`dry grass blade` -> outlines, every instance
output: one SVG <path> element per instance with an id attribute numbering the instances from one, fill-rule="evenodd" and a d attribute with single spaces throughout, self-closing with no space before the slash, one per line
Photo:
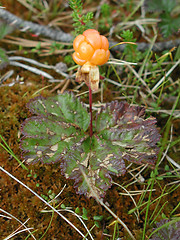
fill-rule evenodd
<path id="1" fill-rule="evenodd" d="M 114 30 L 116 32 L 120 30 L 118 29 L 126 29 L 133 26 L 137 26 L 141 31 L 143 27 L 143 25 L 156 25 L 159 21 L 160 23 L 160 20 L 152 18 L 145 18 L 143 19 L 138 19 L 134 21 L 122 22 L 117 24 Z M 143 30 L 142 32 L 144 32 Z"/>
<path id="2" fill-rule="evenodd" d="M 172 139 L 173 125 L 171 125 L 170 134 L 169 144 L 168 144 L 166 149 L 165 152 L 164 152 L 162 157 L 158 164 L 159 165 L 160 165 L 166 156 L 166 154 L 167 154 L 170 147 L 170 146 Z"/>
<path id="3" fill-rule="evenodd" d="M 29 228 L 25 229 L 18 231 L 18 229 L 11 234 L 7 237 L 3 240 L 7 240 L 10 239 L 14 237 L 20 233 L 24 232 L 25 231 L 30 230 L 33 228 Z"/>
<path id="4" fill-rule="evenodd" d="M 166 154 L 166 157 L 168 161 L 176 167 L 177 167 L 179 171 L 180 169 L 180 165 Z"/>
<path id="5" fill-rule="evenodd" d="M 168 115 L 172 115 L 174 117 L 179 118 L 180 116 L 180 110 L 170 110 L 160 109 L 156 110 L 151 108 L 147 108 L 146 111 L 149 112 L 153 113 L 153 112 L 158 114 L 159 113 L 164 113 Z"/>
<path id="6" fill-rule="evenodd" d="M 140 89 L 140 87 L 139 86 L 127 85 L 121 84 L 113 80 L 106 78 L 103 80 L 106 81 L 115 85 L 119 87 L 128 88 Z"/>
<path id="7" fill-rule="evenodd" d="M 24 223 L 22 222 L 14 216 L 6 211 L 0 208 L 0 211 L 9 216 L 11 217 L 6 217 L 12 219 L 13 218 L 14 219 L 21 224 L 20 228 L 21 227 L 23 226 L 25 229 L 26 230 L 29 232 L 32 237 L 32 238 L 36 240 L 36 239 L 30 231 L 30 229 L 26 227 L 25 223 L 26 223 L 29 219 L 24 222 Z"/>
<path id="8" fill-rule="evenodd" d="M 140 76 L 133 67 L 129 64 L 127 64 L 127 66 L 133 73 L 137 78 L 138 79 L 139 79 L 144 86 L 145 86 L 148 93 L 151 93 L 151 91 L 146 83 Z M 153 95 L 151 96 L 155 97 L 157 96 Z"/>
<path id="9" fill-rule="evenodd" d="M 16 45 L 24 47 L 36 47 L 39 43 L 41 47 L 47 47 L 51 46 L 51 43 L 42 41 L 38 41 L 25 39 L 17 37 L 15 37 L 7 35 L 6 38 L 1 40 L 1 42 L 8 43 L 15 45 Z"/>
<path id="10" fill-rule="evenodd" d="M 76 216 L 80 221 L 83 225 L 86 230 L 88 235 L 89 235 L 92 240 L 94 240 L 93 235 L 92 237 L 91 233 L 82 219 L 79 215 L 72 211 L 68 209 L 67 210 L 63 210 L 69 212 Z"/>
<path id="11" fill-rule="evenodd" d="M 7 35 L 5 39 L 1 39 L 0 41 L 6 43 L 7 43 L 24 47 L 29 48 L 35 48 L 38 46 L 42 47 L 41 48 L 41 53 L 38 55 L 42 56 L 45 56 L 52 55 L 51 50 L 52 43 L 55 41 L 44 39 L 44 38 L 39 41 L 25 39 L 17 37 L 15 37 Z M 53 51 L 53 54 L 69 53 L 73 52 L 73 49 L 64 49 L 64 48 L 61 50 L 57 49 Z M 59 42 L 57 43 L 60 44 L 67 46 L 72 45 L 71 43 Z M 35 50 L 38 51 L 38 50 L 39 49 Z"/>

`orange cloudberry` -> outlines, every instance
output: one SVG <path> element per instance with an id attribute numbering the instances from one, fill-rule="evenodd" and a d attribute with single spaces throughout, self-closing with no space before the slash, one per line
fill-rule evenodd
<path id="1" fill-rule="evenodd" d="M 109 43 L 106 37 L 100 35 L 98 31 L 93 29 L 89 29 L 85 31 L 84 30 L 83 34 L 77 36 L 73 42 L 73 46 L 75 51 L 73 54 L 73 59 L 77 64 L 83 66 L 78 69 L 76 76 L 76 80 L 80 82 L 85 81 L 88 87 L 89 87 L 94 91 L 98 90 L 99 86 L 99 70 L 98 65 L 102 65 L 106 63 L 108 61 L 110 54 L 109 47 Z"/>
<path id="2" fill-rule="evenodd" d="M 78 35 L 75 39 L 73 43 L 73 46 L 75 51 L 73 54 L 73 58 L 76 63 L 81 66 L 88 62 L 93 65 L 101 65 L 105 64 L 108 60 L 110 55 L 110 53 L 108 49 L 109 47 L 109 43 L 106 37 L 100 35 L 98 31 L 93 29 L 89 29 L 85 31 L 84 31 L 82 35 Z"/>

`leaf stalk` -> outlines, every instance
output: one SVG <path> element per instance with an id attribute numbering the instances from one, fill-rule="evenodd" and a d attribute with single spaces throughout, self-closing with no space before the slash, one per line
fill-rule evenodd
<path id="1" fill-rule="evenodd" d="M 90 86 L 89 88 L 89 105 L 90 119 L 90 137 L 94 136 L 93 135 L 93 127 L 92 120 L 93 122 L 92 117 L 92 90 Z"/>

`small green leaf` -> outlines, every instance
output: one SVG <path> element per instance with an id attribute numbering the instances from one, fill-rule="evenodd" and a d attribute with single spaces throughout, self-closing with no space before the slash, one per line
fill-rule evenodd
<path id="1" fill-rule="evenodd" d="M 87 214 L 88 214 L 87 210 L 83 207 L 83 215 L 82 216 L 83 220 L 88 220 Z"/>
<path id="2" fill-rule="evenodd" d="M 163 180 L 163 177 L 158 177 L 155 179 L 159 180 Z"/>
<path id="3" fill-rule="evenodd" d="M 53 193 L 49 195 L 49 197 L 51 200 L 55 198 L 55 193 Z"/>
<path id="4" fill-rule="evenodd" d="M 96 221 L 102 221 L 103 220 L 103 216 L 102 215 L 100 216 L 93 216 L 93 219 Z"/>
<path id="5" fill-rule="evenodd" d="M 75 212 L 76 214 L 80 214 L 80 210 L 78 206 L 75 210 Z"/>
<path id="6" fill-rule="evenodd" d="M 61 204 L 60 206 L 62 209 L 66 209 L 66 208 L 65 204 Z"/>
<path id="7" fill-rule="evenodd" d="M 47 196 L 43 194 L 41 194 L 41 197 L 45 199 L 47 202 L 49 200 L 48 196 Z"/>
<path id="8" fill-rule="evenodd" d="M 169 166 L 167 165 L 165 165 L 165 171 L 169 171 Z"/>
<path id="9" fill-rule="evenodd" d="M 98 228 L 100 228 L 100 223 L 98 221 L 94 221 L 95 226 Z"/>
<path id="10" fill-rule="evenodd" d="M 152 178 L 156 177 L 155 176 L 155 175 L 154 171 L 151 171 L 150 176 Z"/>
<path id="11" fill-rule="evenodd" d="M 48 193 L 48 195 L 52 193 L 52 190 L 49 190 Z"/>

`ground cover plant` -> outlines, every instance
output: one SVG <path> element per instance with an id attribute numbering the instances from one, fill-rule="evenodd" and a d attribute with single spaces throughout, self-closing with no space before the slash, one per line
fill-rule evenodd
<path id="1" fill-rule="evenodd" d="M 68 3 L 55 1 L 10 1 L 1 1 L 0 16 L 1 23 L 0 32 L 1 43 L 0 56 L 0 95 L 1 99 L 0 108 L 0 163 L 0 201 L 1 221 L 0 234 L 3 239 L 164 239 L 178 239 L 179 223 L 179 160 L 178 156 L 179 132 L 179 88 L 178 67 L 180 62 L 178 30 L 175 25 L 178 21 L 178 1 L 173 1 L 167 9 L 168 1 L 162 0 L 157 9 L 155 0 L 150 6 L 150 1 L 118 1 L 84 2 L 72 0 Z M 24 16 L 19 14 L 24 9 Z M 101 38 L 101 46 L 97 43 Z M 92 43 L 94 34 L 96 40 Z"/>

